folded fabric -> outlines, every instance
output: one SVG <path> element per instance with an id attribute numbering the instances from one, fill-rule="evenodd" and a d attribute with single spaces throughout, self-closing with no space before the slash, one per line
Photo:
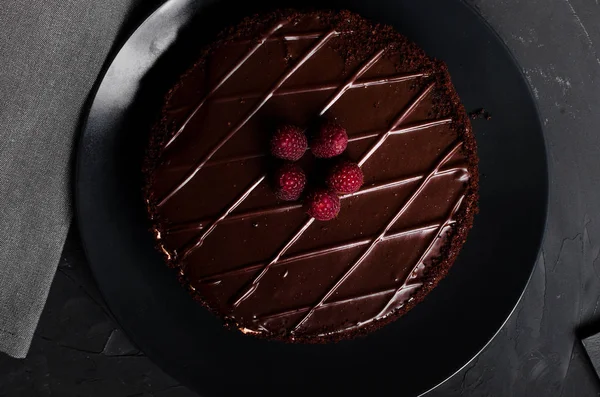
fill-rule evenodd
<path id="1" fill-rule="evenodd" d="M 0 350 L 20 359 L 26 355 L 53 278 L 71 220 L 71 199 L 72 159 L 76 134 L 84 111 L 85 102 L 96 80 L 123 22 L 137 0 L 3 0 L 0 9 L 0 57 L 2 64 L 0 71 L 0 110 Z"/>

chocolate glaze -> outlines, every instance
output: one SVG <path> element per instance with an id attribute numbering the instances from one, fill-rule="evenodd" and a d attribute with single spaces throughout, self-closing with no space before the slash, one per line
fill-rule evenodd
<path id="1" fill-rule="evenodd" d="M 167 95 L 161 118 L 153 130 L 144 169 L 147 179 L 144 192 L 157 246 L 195 298 L 243 332 L 271 338 L 311 342 L 345 338 L 375 329 L 406 312 L 426 295 L 448 271 L 465 239 L 475 213 L 478 180 L 476 150 L 468 118 L 451 84 L 444 64 L 427 58 L 419 48 L 388 27 L 373 24 L 350 12 L 325 12 L 303 13 L 288 11 L 249 18 L 225 32 L 201 53 L 199 60 Z M 359 192 L 342 196 L 342 211 L 336 220 L 321 223 L 305 214 L 300 203 L 278 202 L 269 185 L 269 169 L 274 165 L 267 152 L 269 137 L 279 123 L 292 123 L 309 129 L 322 117 L 346 126 L 351 140 L 345 155 L 362 166 L 366 183 Z M 320 163 L 308 154 L 300 161 L 306 169 L 318 174 Z"/>

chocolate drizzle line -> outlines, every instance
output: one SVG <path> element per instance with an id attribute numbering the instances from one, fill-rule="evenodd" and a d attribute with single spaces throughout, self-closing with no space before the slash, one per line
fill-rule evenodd
<path id="1" fill-rule="evenodd" d="M 353 264 L 327 293 L 325 293 L 318 303 L 312 307 L 304 317 L 297 322 L 292 332 L 296 332 L 314 313 L 341 285 L 362 263 L 370 254 L 376 246 L 383 240 L 388 232 L 398 220 L 406 211 L 416 198 L 423 190 L 427 184 L 447 161 L 459 150 L 463 143 L 459 142 L 449 151 L 445 155 L 436 165 L 413 193 L 410 197 L 386 226 L 378 237 L 372 241 L 368 248 L 358 260 Z M 462 196 L 459 201 L 458 206 L 462 201 Z M 432 241 L 430 248 L 434 245 Z M 374 146 L 375 149 L 380 146 Z M 428 254 L 429 248 L 426 252 Z"/>
<path id="2" fill-rule="evenodd" d="M 314 222 L 316 218 L 310 217 L 304 224 L 275 256 L 253 279 L 248 286 L 242 288 L 235 299 L 232 303 L 232 307 L 237 307 L 246 299 L 258 288 L 260 280 L 264 277 L 271 267 L 277 264 L 282 255 L 291 247 Z"/>
<path id="3" fill-rule="evenodd" d="M 379 139 L 358 162 L 358 165 L 362 167 L 367 160 L 379 149 L 391 134 L 403 121 L 407 119 L 418 106 L 427 95 L 432 91 L 434 87 L 434 83 L 431 83 L 418 95 L 408 107 L 395 121 L 390 129 L 386 133 L 381 135 Z"/>
<path id="4" fill-rule="evenodd" d="M 322 36 L 304 56 L 276 82 L 269 92 L 267 92 L 254 108 L 247 114 L 245 118 L 241 121 L 221 140 L 215 146 L 195 167 L 185 178 L 162 199 L 157 204 L 159 207 L 163 205 L 189 182 L 212 157 L 222 147 L 252 118 L 273 95 L 297 70 L 321 48 L 333 37 L 339 33 L 333 30 Z M 251 54 L 244 58 L 244 60 L 249 58 Z M 187 121 L 191 120 L 192 116 L 190 116 Z M 235 70 L 241 64 L 237 64 Z M 234 73 L 231 71 L 228 76 Z M 178 131 L 183 131 L 183 127 Z"/>
<path id="5" fill-rule="evenodd" d="M 352 77 L 344 84 L 340 87 L 321 111 L 319 116 L 323 116 L 330 107 L 334 105 L 341 96 L 352 87 L 356 80 L 360 77 L 374 65 L 381 57 L 384 54 L 385 50 L 383 49 L 373 55 L 370 60 L 365 63 L 362 67 L 358 69 Z"/>
<path id="6" fill-rule="evenodd" d="M 202 245 L 204 241 L 213 230 L 217 227 L 219 223 L 223 220 L 243 202 L 254 190 L 257 186 L 261 184 L 266 177 L 266 175 L 259 178 L 228 208 L 223 212 L 221 216 L 214 220 L 210 227 L 208 227 L 196 241 L 187 248 L 182 251 L 182 259 L 185 259 L 189 254 Z"/>

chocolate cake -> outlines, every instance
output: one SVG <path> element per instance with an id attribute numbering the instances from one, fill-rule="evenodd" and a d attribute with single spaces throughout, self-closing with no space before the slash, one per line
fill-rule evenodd
<path id="1" fill-rule="evenodd" d="M 374 23 L 350 12 L 313 12 L 280 11 L 249 17 L 221 34 L 200 52 L 197 61 L 167 94 L 160 118 L 152 130 L 144 167 L 146 179 L 144 193 L 156 246 L 196 300 L 224 319 L 226 325 L 256 336 L 295 342 L 321 342 L 353 337 L 373 330 L 400 317 L 425 298 L 450 269 L 466 239 L 477 208 L 478 177 L 476 147 L 469 119 L 452 85 L 445 63 L 428 58 L 424 52 L 390 27 Z M 281 163 L 270 154 L 270 140 L 281 125 L 292 126 L 310 138 L 325 122 L 343 129 L 348 138 L 345 150 L 338 158 L 322 159 L 308 151 L 293 166 L 293 172 L 306 172 L 306 189 L 297 201 L 283 201 L 274 189 L 272 174 Z M 354 172 L 357 192 L 336 195 L 324 188 L 325 173 L 341 161 L 347 162 L 337 168 Z M 330 221 L 319 221 L 308 214 L 302 200 L 328 195 L 339 202 L 339 215 Z"/>

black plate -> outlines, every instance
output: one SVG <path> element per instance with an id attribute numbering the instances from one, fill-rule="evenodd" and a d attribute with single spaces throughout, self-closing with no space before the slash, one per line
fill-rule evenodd
<path id="1" fill-rule="evenodd" d="M 257 8 L 271 6 L 262 2 L 242 5 L 229 1 L 169 0 L 153 14 L 130 36 L 108 69 L 94 98 L 80 142 L 77 172 L 77 207 L 80 229 L 90 264 L 110 309 L 133 341 L 166 371 L 204 396 L 377 395 L 394 389 L 395 395 L 414 396 L 435 386 L 466 364 L 488 343 L 510 315 L 527 284 L 539 250 L 545 223 L 547 199 L 547 171 L 544 143 L 538 115 L 527 84 L 509 51 L 479 15 L 459 0 L 354 1 L 320 6 L 346 7 L 377 20 L 391 24 L 422 46 L 429 54 L 447 61 L 457 89 L 468 110 L 483 106 L 493 114 L 492 121 L 474 121 L 481 162 L 480 214 L 459 259 L 448 276 L 430 295 L 404 318 L 365 338 L 336 344 L 311 346 L 269 342 L 223 330 L 218 320 L 192 301 L 153 249 L 140 195 L 140 160 L 150 124 L 165 90 L 190 61 L 198 46 L 211 38 L 216 30 Z"/>

